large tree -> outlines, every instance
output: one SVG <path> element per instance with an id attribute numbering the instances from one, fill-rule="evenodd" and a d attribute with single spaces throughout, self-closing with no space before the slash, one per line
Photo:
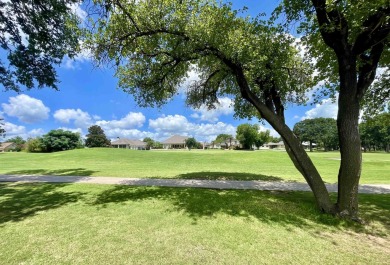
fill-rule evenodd
<path id="1" fill-rule="evenodd" d="M 319 208 L 325 212 L 355 217 L 357 213 L 357 190 L 361 164 L 360 143 L 357 129 L 357 122 L 359 106 L 356 102 L 356 97 L 362 98 L 371 81 L 382 52 L 387 43 L 387 31 L 382 30 L 389 24 L 384 11 L 379 7 L 376 17 L 373 11 L 349 23 L 346 19 L 342 19 L 342 25 L 337 20 L 350 5 L 346 6 L 335 14 L 333 5 L 327 6 L 328 1 L 294 1 L 304 3 L 319 13 L 320 26 L 316 29 L 329 35 L 332 30 L 345 33 L 349 38 L 336 34 L 334 43 L 343 44 L 341 54 L 352 47 L 345 43 L 357 38 L 365 43 L 357 48 L 358 53 L 367 64 L 356 64 L 356 60 L 339 61 L 328 70 L 334 73 L 338 69 L 337 65 L 341 64 L 340 73 L 348 69 L 348 79 L 341 78 L 340 86 L 338 123 L 339 127 L 342 158 L 339 181 L 339 195 L 337 205 L 333 204 L 322 178 L 305 151 L 299 140 L 285 122 L 284 111 L 287 103 L 302 103 L 305 99 L 305 91 L 314 85 L 312 78 L 312 68 L 302 60 L 294 46 L 295 39 L 276 26 L 271 26 L 258 18 L 253 19 L 240 17 L 228 4 L 220 4 L 215 1 L 177 0 L 121 1 L 99 0 L 97 8 L 102 13 L 93 28 L 88 42 L 96 59 L 102 63 L 113 61 L 116 67 L 116 75 L 119 79 L 119 87 L 124 91 L 133 94 L 140 106 L 158 106 L 165 103 L 177 93 L 189 71 L 194 70 L 200 73 L 199 80 L 191 83 L 187 93 L 187 104 L 198 107 L 204 104 L 212 109 L 218 101 L 218 96 L 227 95 L 234 99 L 235 116 L 248 118 L 260 117 L 266 120 L 282 137 L 289 155 L 297 169 L 301 172 L 313 191 Z M 343 87 L 348 86 L 349 79 L 355 78 L 351 86 L 356 87 L 358 75 L 364 89 L 357 93 Z M 347 33 L 351 30 L 361 30 L 364 36 L 355 37 Z M 322 22 L 323 18 L 334 26 L 323 29 Z M 293 8 L 304 8 L 300 3 L 290 8 L 286 8 L 286 12 Z M 324 51 L 317 56 L 329 54 Z M 312 13 L 306 15 L 312 17 Z"/>
<path id="2" fill-rule="evenodd" d="M 322 146 L 325 150 L 325 151 L 338 148 L 338 140 L 336 120 L 329 118 L 316 118 L 312 119 L 306 119 L 295 124 L 293 128 L 293 132 L 303 141 L 309 141 L 310 147 L 310 151 L 312 151 L 312 144 L 315 143 L 319 146 Z"/>
<path id="3" fill-rule="evenodd" d="M 89 147 L 108 147 L 112 144 L 111 143 L 109 139 L 108 140 L 105 134 L 103 129 L 99 126 L 98 125 L 94 125 L 88 128 L 88 134 L 85 136 L 87 137 L 85 143 L 86 146 Z"/>
<path id="4" fill-rule="evenodd" d="M 316 60 L 317 79 L 325 81 L 325 93 L 338 94 L 338 110 L 337 123 L 340 147 L 341 161 L 338 177 L 338 197 L 336 209 L 341 215 L 356 216 L 358 212 L 358 186 L 361 173 L 361 144 L 358 127 L 359 117 L 363 104 L 371 105 L 369 99 L 375 99 L 375 105 L 378 106 L 389 101 L 389 88 L 385 86 L 371 86 L 376 74 L 378 66 L 389 67 L 390 4 L 388 0 L 365 1 L 307 0 L 297 0 L 289 1 L 285 0 L 281 9 L 287 14 L 287 21 L 301 21 L 299 31 L 305 35 L 302 39 L 308 50 L 307 57 Z M 388 73 L 378 83 L 388 83 Z"/>
<path id="5" fill-rule="evenodd" d="M 49 152 L 55 152 L 60 151 L 71 150 L 82 146 L 80 134 L 60 129 L 57 130 L 52 130 L 47 133 L 40 138 L 37 138 L 39 142 L 40 140 L 42 151 Z"/>
<path id="6" fill-rule="evenodd" d="M 293 132 L 294 132 L 296 136 L 298 136 L 301 141 L 308 141 L 309 143 L 309 147 L 311 153 L 313 150 L 312 148 L 314 143 L 316 142 L 318 138 L 317 131 L 319 129 L 316 125 L 314 120 L 312 119 L 306 119 L 295 124 L 293 128 Z"/>
<path id="7" fill-rule="evenodd" d="M 21 91 L 20 84 L 28 89 L 38 86 L 40 88 L 46 86 L 58 89 L 57 85 L 58 81 L 55 66 L 60 64 L 64 56 L 74 57 L 78 51 L 79 43 L 78 39 L 80 31 L 78 28 L 79 20 L 77 16 L 72 11 L 71 6 L 80 2 L 80 0 L 11 0 L 0 2 L 0 45 L 4 53 L 0 61 L 0 83 L 4 86 L 5 90 L 10 90 Z"/>

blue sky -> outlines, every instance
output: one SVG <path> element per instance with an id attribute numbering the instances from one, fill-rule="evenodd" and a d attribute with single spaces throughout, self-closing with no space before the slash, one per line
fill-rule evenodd
<path id="1" fill-rule="evenodd" d="M 35 89 L 18 94 L 11 91 L 0 91 L 0 117 L 4 118 L 7 135 L 5 139 L 16 136 L 21 136 L 25 138 L 38 136 L 46 133 L 51 130 L 60 128 L 79 132 L 83 135 L 87 134 L 88 127 L 95 124 L 99 125 L 103 128 L 110 139 L 121 137 L 132 139 L 142 139 L 147 136 L 160 141 L 174 134 L 194 136 L 198 141 L 212 141 L 220 132 L 234 135 L 238 125 L 249 121 L 246 120 L 236 120 L 228 98 L 220 98 L 221 105 L 215 110 L 209 111 L 204 108 L 197 110 L 186 107 L 184 101 L 184 95 L 179 95 L 161 109 L 143 108 L 138 107 L 134 101 L 132 96 L 117 89 L 117 79 L 113 77 L 114 73 L 112 69 L 96 69 L 86 53 L 82 53 L 74 60 L 65 59 L 58 71 L 60 92 L 47 88 L 39 90 Z M 336 118 L 337 108 L 330 100 L 324 100 L 322 105 L 294 106 L 288 106 L 286 113 L 287 124 L 291 127 L 297 122 L 305 118 L 324 117 Z M 247 5 L 249 14 L 254 16 L 261 12 L 270 13 L 278 1 L 257 1 L 234 1 L 234 8 L 240 8 Z M 277 135 L 268 124 L 260 124 L 263 131 L 270 128 L 272 135 Z M 83 13 L 80 7 L 75 7 L 75 11 L 82 15 Z M 255 119 L 250 123 L 259 123 Z"/>

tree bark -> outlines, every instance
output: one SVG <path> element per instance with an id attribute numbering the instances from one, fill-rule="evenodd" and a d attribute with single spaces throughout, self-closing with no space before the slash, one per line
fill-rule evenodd
<path id="1" fill-rule="evenodd" d="M 338 198 L 336 206 L 337 212 L 341 217 L 357 218 L 358 214 L 358 186 L 361 174 L 361 165 L 362 161 L 361 148 L 361 143 L 358 124 L 359 117 L 360 105 L 357 95 L 356 60 L 347 54 L 339 55 L 340 90 L 338 104 L 339 107 L 337 121 L 340 148 L 341 160 L 338 177 Z"/>
<path id="2" fill-rule="evenodd" d="M 319 173 L 306 152 L 300 141 L 288 126 L 284 123 L 284 117 L 280 117 L 271 110 L 250 90 L 243 73 L 241 69 L 236 69 L 236 76 L 237 82 L 240 88 L 242 97 L 253 105 L 258 110 L 261 115 L 282 137 L 286 147 L 287 152 L 296 167 L 304 177 L 314 194 L 317 205 L 322 212 L 334 214 L 335 212 L 335 206 L 331 201 L 328 191 Z"/>

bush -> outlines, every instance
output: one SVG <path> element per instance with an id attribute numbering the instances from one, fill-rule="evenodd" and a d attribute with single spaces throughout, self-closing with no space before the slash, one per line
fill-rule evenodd
<path id="1" fill-rule="evenodd" d="M 28 139 L 27 143 L 26 144 L 26 151 L 29 152 L 43 152 L 44 150 L 44 146 L 41 138 L 37 137 L 38 138 L 32 138 Z"/>

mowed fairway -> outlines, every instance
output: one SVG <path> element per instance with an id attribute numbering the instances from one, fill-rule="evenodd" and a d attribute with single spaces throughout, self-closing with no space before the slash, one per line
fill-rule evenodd
<path id="1" fill-rule="evenodd" d="M 104 176 L 138 178 L 173 178 L 216 179 L 263 180 L 275 181 L 280 180 L 305 182 L 303 178 L 295 168 L 285 151 L 270 151 L 266 150 L 256 151 L 193 150 L 164 151 L 160 150 L 146 151 L 139 151 L 119 149 L 80 149 L 76 150 L 45 154 L 21 153 L 0 153 L 0 174 L 62 175 L 95 176 Z M 363 158 L 363 171 L 360 184 L 390 184 L 390 154 L 380 153 L 364 153 Z M 314 152 L 309 154 L 326 182 L 331 183 L 337 182 L 337 174 L 340 161 L 338 152 Z"/>
<path id="2" fill-rule="evenodd" d="M 28 184 L 2 183 L 0 187 L 0 264 L 7 264 L 279 264 L 388 264 L 390 257 L 389 245 L 390 195 L 361 195 L 359 200 L 362 216 L 368 223 L 364 225 L 343 221 L 331 216 L 320 214 L 314 206 L 312 194 L 308 192 L 281 192 L 218 190 L 177 188 L 140 187 L 76 184 Z"/>

